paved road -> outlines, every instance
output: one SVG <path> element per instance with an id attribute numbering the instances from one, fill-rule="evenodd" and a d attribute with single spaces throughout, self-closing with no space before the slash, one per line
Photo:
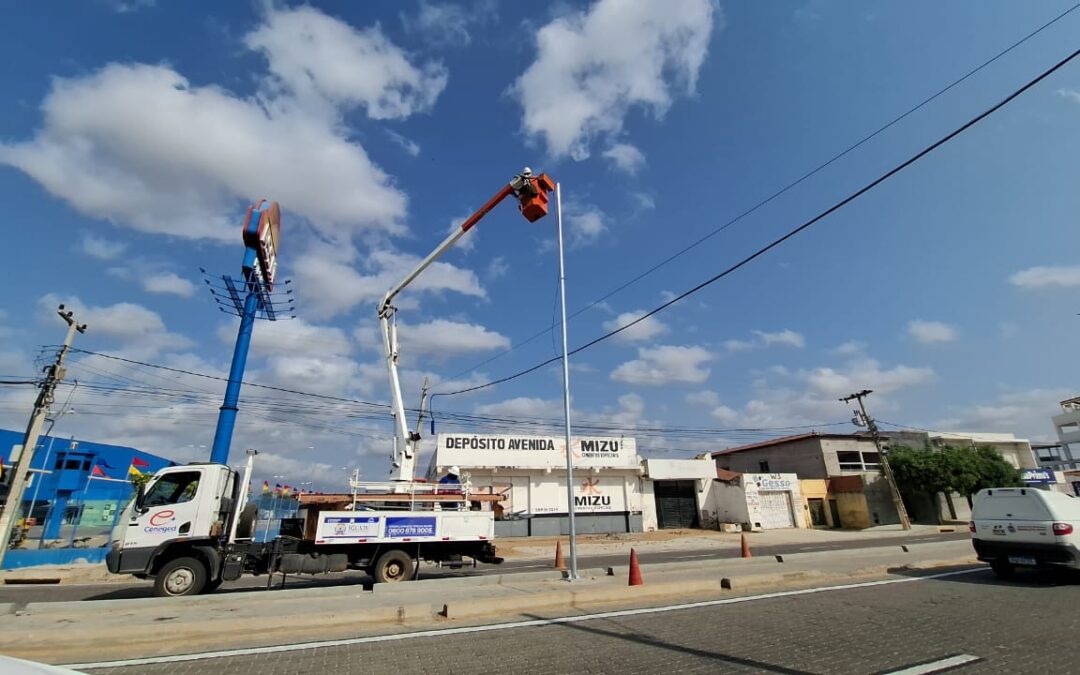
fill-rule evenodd
<path id="1" fill-rule="evenodd" d="M 0 603 L 16 603 L 74 601 L 89 601 L 107 599 L 126 599 L 152 596 L 152 582 L 134 582 L 121 584 L 111 583 L 103 584 L 40 586 L 0 586 Z M 816 544 L 793 544 L 755 547 L 753 552 L 756 557 L 806 552 L 889 546 L 898 546 L 902 544 L 965 539 L 970 536 L 966 531 L 957 533 L 923 534 L 871 539 L 858 539 Z M 483 566 L 455 571 L 428 566 L 421 567 L 422 578 L 432 578 L 467 575 L 532 572 L 551 568 L 549 563 L 532 560 L 506 562 L 498 566 Z M 740 550 L 732 548 L 719 549 L 641 553 L 639 559 L 643 564 L 713 558 L 719 559 L 740 557 Z M 287 582 L 287 588 L 318 587 L 361 584 L 370 587 L 372 580 L 365 575 L 354 572 L 316 577 L 290 577 Z M 626 565 L 628 560 L 624 554 L 579 557 L 579 569 Z M 246 577 L 235 582 L 225 584 L 217 593 L 258 591 L 265 588 L 266 577 Z"/>
<path id="2" fill-rule="evenodd" d="M 1007 583 L 997 581 L 985 567 L 974 572 L 936 579 L 897 577 L 908 581 L 778 597 L 752 596 L 736 603 L 544 625 L 380 641 L 165 664 L 149 664 L 92 671 L 118 675 L 203 673 L 212 670 L 220 675 L 270 675 L 306 672 L 331 672 L 337 675 L 395 673 L 576 673 L 726 673 L 730 672 L 805 673 L 881 673 L 953 657 L 966 662 L 953 673 L 1075 673 L 1080 666 L 1080 646 L 1075 639 L 1080 626 L 1080 586 L 1072 579 L 1050 579 L 1032 575 Z"/>

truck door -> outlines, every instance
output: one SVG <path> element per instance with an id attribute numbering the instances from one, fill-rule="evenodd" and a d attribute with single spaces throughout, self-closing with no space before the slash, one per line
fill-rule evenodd
<path id="1" fill-rule="evenodd" d="M 144 499 L 142 513 L 135 509 L 126 532 L 125 547 L 154 547 L 168 540 L 196 536 L 207 536 L 208 532 L 196 531 L 201 508 L 208 508 L 201 505 L 203 493 L 208 493 L 210 486 L 204 486 L 204 473 L 200 468 L 185 468 L 164 473 L 149 487 Z"/>

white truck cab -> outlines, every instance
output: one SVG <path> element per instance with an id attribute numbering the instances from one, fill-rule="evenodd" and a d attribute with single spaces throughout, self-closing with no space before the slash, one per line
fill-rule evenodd
<path id="1" fill-rule="evenodd" d="M 1080 568 L 1080 499 L 1061 493 L 1030 488 L 994 488 L 978 491 L 973 500 L 972 520 L 969 524 L 973 543 L 978 559 L 989 563 L 996 574 L 1002 578 L 1011 578 L 1018 567 L 1046 568 L 1051 567 Z"/>

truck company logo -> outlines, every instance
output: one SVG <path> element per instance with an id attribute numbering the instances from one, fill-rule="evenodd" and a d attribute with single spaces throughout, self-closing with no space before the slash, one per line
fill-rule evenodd
<path id="1" fill-rule="evenodd" d="M 170 525 L 169 523 L 175 523 L 175 510 L 167 509 L 155 513 L 151 515 L 148 521 L 149 525 L 143 528 L 144 532 L 150 534 L 166 534 L 176 532 L 179 527 L 174 524 Z"/>
<path id="2" fill-rule="evenodd" d="M 432 517 L 386 517 L 386 538 L 432 537 L 436 535 L 436 518 Z"/>
<path id="3" fill-rule="evenodd" d="M 175 512 L 172 510 L 164 510 L 154 514 L 150 517 L 149 521 L 152 526 L 161 526 L 168 522 L 175 520 Z"/>

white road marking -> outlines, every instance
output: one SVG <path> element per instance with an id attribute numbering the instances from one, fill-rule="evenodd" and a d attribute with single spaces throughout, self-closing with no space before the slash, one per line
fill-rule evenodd
<path id="1" fill-rule="evenodd" d="M 941 659 L 928 663 L 921 664 L 889 672 L 887 675 L 926 675 L 937 673 L 981 660 L 980 657 L 966 654 L 963 654 Z"/>
<path id="2" fill-rule="evenodd" d="M 612 611 L 580 615 L 421 631 L 404 633 L 259 647 L 229 649 L 199 653 L 85 663 L 67 664 L 63 667 L 79 670 L 109 668 L 183 662 L 221 658 L 292 652 L 309 649 L 387 642 L 534 627 L 652 614 L 812 594 L 932 580 L 983 571 L 984 567 L 967 569 L 917 577 L 909 577 L 804 589 L 656 607 Z"/>

